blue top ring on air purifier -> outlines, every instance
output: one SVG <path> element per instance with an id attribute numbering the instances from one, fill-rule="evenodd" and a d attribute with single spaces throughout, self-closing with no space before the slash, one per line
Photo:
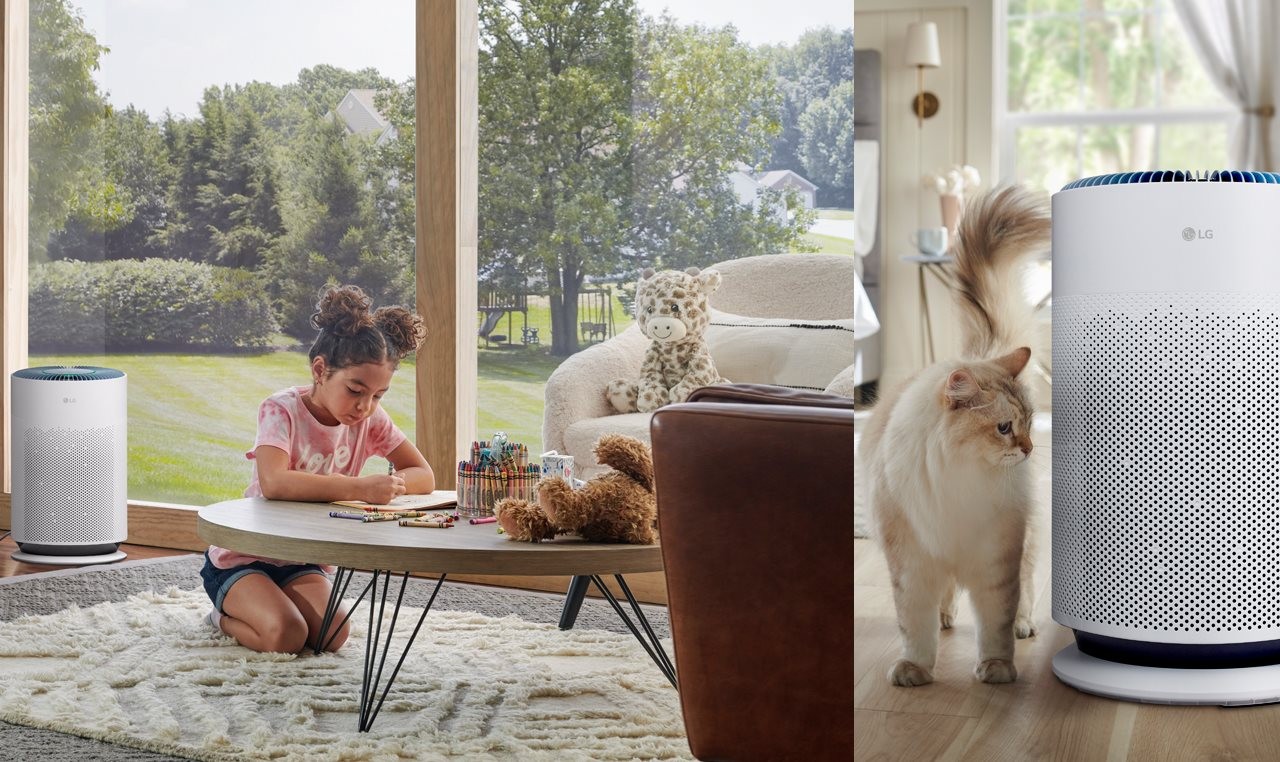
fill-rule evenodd
<path id="1" fill-rule="evenodd" d="M 86 381 L 103 380 L 124 377 L 124 373 L 116 369 L 94 366 L 40 366 L 16 371 L 12 374 L 14 378 L 53 381 Z"/>
<path id="2" fill-rule="evenodd" d="M 1280 184 L 1280 173 L 1231 170 L 1197 170 L 1193 171 L 1173 170 L 1155 170 L 1150 171 L 1114 173 L 1083 178 L 1071 182 L 1063 186 L 1062 190 L 1103 185 L 1172 182 L 1224 182 L 1247 183 Z"/>

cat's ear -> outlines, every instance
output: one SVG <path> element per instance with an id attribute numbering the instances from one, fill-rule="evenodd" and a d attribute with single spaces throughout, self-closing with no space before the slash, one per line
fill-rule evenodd
<path id="1" fill-rule="evenodd" d="M 962 368 L 952 372 L 947 379 L 945 390 L 945 397 L 950 409 L 955 409 L 972 406 L 978 402 L 981 391 L 975 378 L 969 370 Z"/>
<path id="2" fill-rule="evenodd" d="M 1012 352 L 994 360 L 995 363 L 1013 377 L 1017 377 L 1027 364 L 1031 355 L 1031 351 L 1029 347 L 1020 347 Z"/>

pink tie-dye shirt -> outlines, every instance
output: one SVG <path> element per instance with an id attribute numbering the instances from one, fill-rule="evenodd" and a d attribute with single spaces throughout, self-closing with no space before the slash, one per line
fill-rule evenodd
<path id="1" fill-rule="evenodd" d="M 311 386 L 284 389 L 268 397 L 259 408 L 257 434 L 253 449 L 245 453 L 248 459 L 254 460 L 257 447 L 267 445 L 283 450 L 289 457 L 289 469 L 313 473 L 358 476 L 369 457 L 384 457 L 408 438 L 395 425 L 385 410 L 380 407 L 368 418 L 353 426 L 342 424 L 326 425 L 317 420 L 303 402 L 311 393 Z M 225 569 L 260 561 L 276 565 L 291 565 L 306 562 L 278 560 L 254 556 L 211 545 L 208 552 L 213 566 Z M 243 494 L 247 497 L 262 496 L 255 462 L 251 482 Z"/>

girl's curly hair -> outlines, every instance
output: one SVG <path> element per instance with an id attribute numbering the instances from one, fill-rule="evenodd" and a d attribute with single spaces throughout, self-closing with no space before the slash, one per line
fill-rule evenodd
<path id="1" fill-rule="evenodd" d="M 309 352 L 310 360 L 322 355 L 330 373 L 343 368 L 361 364 L 391 362 L 394 367 L 406 356 L 416 350 L 427 334 L 422 318 L 408 309 L 396 306 L 371 310 L 372 300 L 357 285 L 327 286 L 321 293 L 310 322 L 319 332 Z"/>

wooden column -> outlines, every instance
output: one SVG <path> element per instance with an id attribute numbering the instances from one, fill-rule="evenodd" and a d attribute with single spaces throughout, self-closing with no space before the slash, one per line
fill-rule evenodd
<path id="1" fill-rule="evenodd" d="M 416 167 L 417 310 L 425 319 L 430 335 L 417 355 L 417 444 L 436 472 L 438 487 L 452 489 L 456 480 L 456 464 L 474 436 L 477 393 L 475 320 L 477 292 L 477 155 L 478 97 L 477 76 L 478 24 L 475 0 L 418 0 L 417 9 Z"/>
<path id="2" fill-rule="evenodd" d="M 27 0 L 0 0 L 0 110 L 0 248 L 3 263 L 0 267 L 0 384 L 0 467 L 0 492 L 11 493 L 9 419 L 11 405 L 9 379 L 11 372 L 27 366 L 27 281 L 28 107 L 28 15 Z"/>

